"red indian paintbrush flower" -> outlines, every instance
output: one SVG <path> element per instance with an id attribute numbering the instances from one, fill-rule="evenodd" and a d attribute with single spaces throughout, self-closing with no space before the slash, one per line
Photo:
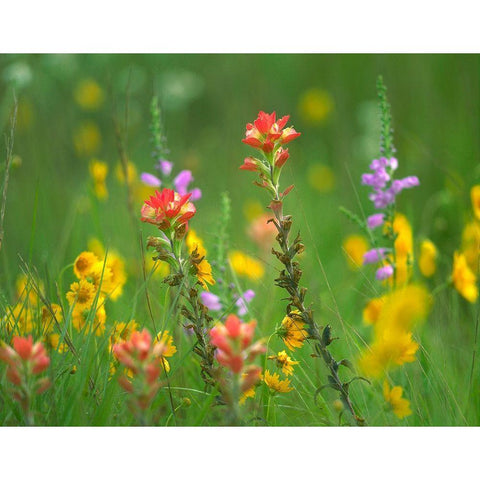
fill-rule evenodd
<path id="1" fill-rule="evenodd" d="M 161 191 L 156 191 L 144 204 L 141 210 L 141 220 L 155 225 L 161 230 L 166 230 L 171 228 L 175 229 L 188 222 L 196 213 L 196 209 L 193 203 L 189 201 L 191 194 L 180 195 L 173 190 L 165 188 Z"/>
<path id="2" fill-rule="evenodd" d="M 276 112 L 269 114 L 261 111 L 253 124 L 249 123 L 246 126 L 246 138 L 242 140 L 245 144 L 262 150 L 266 153 L 271 153 L 277 146 L 286 144 L 300 135 L 293 127 L 284 128 L 289 119 L 288 115 L 276 121 Z"/>

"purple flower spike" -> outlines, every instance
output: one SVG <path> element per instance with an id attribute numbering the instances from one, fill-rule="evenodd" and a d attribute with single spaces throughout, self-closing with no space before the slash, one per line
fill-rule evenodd
<path id="1" fill-rule="evenodd" d="M 379 280 L 385 280 L 393 275 L 394 271 L 393 267 L 391 265 L 387 265 L 380 268 L 376 271 L 376 279 Z"/>
<path id="2" fill-rule="evenodd" d="M 141 181 L 145 184 L 149 186 L 155 187 L 159 187 L 162 183 L 161 180 L 154 175 L 144 172 L 141 175 Z"/>
<path id="3" fill-rule="evenodd" d="M 385 255 L 385 252 L 389 249 L 385 248 L 380 248 L 376 249 L 372 249 L 366 252 L 363 257 L 363 265 L 367 264 L 376 263 L 384 259 Z"/>
<path id="4" fill-rule="evenodd" d="M 383 224 L 385 216 L 384 214 L 380 213 L 376 214 L 374 214 L 368 217 L 367 220 L 367 225 L 369 229 L 373 229 Z"/>
<path id="5" fill-rule="evenodd" d="M 189 170 L 183 170 L 175 177 L 174 182 L 175 189 L 180 195 L 184 195 L 187 193 L 188 189 L 188 185 L 193 181 L 193 177 L 191 171 Z"/>
<path id="6" fill-rule="evenodd" d="M 173 164 L 173 163 L 163 159 L 161 159 L 156 166 L 157 169 L 161 171 L 163 175 L 168 176 L 169 176 L 172 170 Z"/>
<path id="7" fill-rule="evenodd" d="M 209 310 L 213 311 L 217 311 L 221 310 L 222 306 L 220 302 L 220 298 L 214 294 L 209 292 L 201 292 L 200 296 L 203 303 Z"/>

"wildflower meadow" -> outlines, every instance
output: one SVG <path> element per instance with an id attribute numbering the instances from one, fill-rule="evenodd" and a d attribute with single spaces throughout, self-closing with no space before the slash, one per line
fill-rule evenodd
<path id="1" fill-rule="evenodd" d="M 0 162 L 0 420 L 1 426 L 359 426 L 480 426 L 479 303 L 480 247 L 480 75 L 478 55 L 17 55 L 0 55 L 0 125 L 3 133 Z"/>

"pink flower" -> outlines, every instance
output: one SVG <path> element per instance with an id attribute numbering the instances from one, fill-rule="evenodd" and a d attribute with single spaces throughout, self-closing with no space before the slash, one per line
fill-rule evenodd
<path id="1" fill-rule="evenodd" d="M 392 276 L 394 272 L 394 270 L 392 266 L 391 265 L 387 265 L 380 268 L 376 271 L 376 279 L 379 280 L 384 280 Z"/>

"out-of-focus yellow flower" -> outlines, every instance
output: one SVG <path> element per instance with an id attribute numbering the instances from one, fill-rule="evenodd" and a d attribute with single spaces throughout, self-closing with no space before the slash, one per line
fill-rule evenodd
<path id="1" fill-rule="evenodd" d="M 98 152 L 101 142 L 101 135 L 97 124 L 91 121 L 86 121 L 77 127 L 74 133 L 74 137 L 73 138 L 75 149 L 78 155 L 90 156 Z"/>
<path id="2" fill-rule="evenodd" d="M 42 325 L 44 340 L 44 342 L 52 348 L 60 353 L 62 353 L 68 350 L 66 343 L 60 343 L 60 334 L 54 331 L 56 325 L 55 318 L 58 323 L 63 323 L 63 315 L 62 310 L 60 305 L 52 303 L 51 308 L 55 317 L 54 318 L 50 310 L 45 306 L 42 307 Z"/>
<path id="3" fill-rule="evenodd" d="M 392 409 L 394 414 L 400 419 L 401 419 L 412 414 L 409 400 L 402 398 L 403 390 L 401 386 L 395 386 L 391 388 L 385 379 L 383 386 L 383 394 L 384 398 L 390 405 Z"/>
<path id="4" fill-rule="evenodd" d="M 158 333 L 155 338 L 154 344 L 161 344 L 163 347 L 161 355 L 161 365 L 165 367 L 166 372 L 170 372 L 170 367 L 169 363 L 165 357 L 171 357 L 177 352 L 177 348 L 173 343 L 173 337 L 170 335 L 168 330 Z"/>
<path id="5" fill-rule="evenodd" d="M 6 306 L 6 315 L 1 319 L 1 323 L 10 334 L 12 332 L 17 335 L 24 336 L 32 332 L 34 327 L 32 309 L 27 305 L 23 303 L 17 303 L 14 307 Z"/>
<path id="6" fill-rule="evenodd" d="M 241 397 L 239 401 L 239 404 L 242 405 L 244 404 L 247 398 L 254 398 L 255 396 L 255 387 L 251 387 L 251 388 L 242 393 Z"/>
<path id="7" fill-rule="evenodd" d="M 418 262 L 419 268 L 422 274 L 426 277 L 430 277 L 434 275 L 436 270 L 436 261 L 438 253 L 434 243 L 427 239 L 421 242 L 420 249 L 420 256 Z"/>
<path id="8" fill-rule="evenodd" d="M 245 216 L 248 221 L 252 221 L 259 217 L 261 215 L 265 213 L 265 209 L 264 208 L 260 202 L 256 200 L 247 200 L 244 205 L 243 208 L 243 212 Z"/>
<path id="9" fill-rule="evenodd" d="M 128 184 L 131 185 L 135 183 L 138 179 L 137 169 L 134 163 L 128 160 L 127 167 L 127 174 Z M 115 168 L 115 174 L 120 184 L 125 184 L 125 177 L 123 165 L 119 162 Z"/>
<path id="10" fill-rule="evenodd" d="M 334 172 L 329 166 L 322 164 L 318 163 L 311 166 L 308 171 L 308 180 L 310 185 L 315 189 L 321 193 L 326 193 L 330 192 L 334 189 L 336 181 Z"/>
<path id="11" fill-rule="evenodd" d="M 207 253 L 202 239 L 198 236 L 195 230 L 190 228 L 186 237 L 186 245 L 189 252 L 190 253 L 191 253 L 197 248 L 204 252 L 204 256 Z"/>
<path id="12" fill-rule="evenodd" d="M 137 322 L 133 319 L 128 322 L 116 322 L 114 323 L 112 331 L 110 335 L 110 348 L 114 344 L 123 341 L 127 341 L 130 337 L 133 332 L 138 331 L 139 326 Z"/>
<path id="13" fill-rule="evenodd" d="M 85 278 L 89 275 L 93 265 L 100 261 L 96 254 L 90 251 L 84 251 L 75 259 L 73 269 L 75 275 L 80 279 Z"/>
<path id="14" fill-rule="evenodd" d="M 300 114 L 305 122 L 312 125 L 320 125 L 324 123 L 334 109 L 334 102 L 332 97 L 328 91 L 318 88 L 311 88 L 303 93 L 299 101 L 298 109 Z"/>
<path id="15" fill-rule="evenodd" d="M 283 373 L 288 376 L 293 374 L 293 366 L 299 364 L 298 360 L 294 362 L 284 349 L 276 355 L 268 356 L 268 359 L 275 361 L 278 367 L 282 369 Z"/>
<path id="16" fill-rule="evenodd" d="M 16 284 L 16 289 L 17 299 L 18 303 L 25 302 L 28 298 L 28 303 L 32 306 L 38 305 L 39 298 L 32 284 L 26 275 L 22 274 L 17 277 Z M 41 292 L 43 292 L 44 288 L 43 282 L 39 281 L 37 285 Z"/>
<path id="17" fill-rule="evenodd" d="M 297 310 L 290 312 L 290 315 L 285 316 L 280 327 L 277 332 L 277 333 L 282 339 L 287 347 L 292 351 L 296 348 L 300 348 L 303 346 L 303 342 L 308 338 L 308 334 L 305 328 L 305 323 L 301 319 Z"/>
<path id="18" fill-rule="evenodd" d="M 104 98 L 104 93 L 102 89 L 96 81 L 92 79 L 85 79 L 78 83 L 74 91 L 74 97 L 75 101 L 82 109 L 92 111 L 96 110 L 103 104 Z"/>
<path id="19" fill-rule="evenodd" d="M 386 296 L 381 297 L 372 299 L 368 303 L 363 310 L 363 320 L 365 324 L 370 325 L 374 324 L 378 321 L 383 306 L 385 302 Z"/>
<path id="20" fill-rule="evenodd" d="M 233 270 L 237 275 L 246 277 L 252 280 L 257 281 L 263 277 L 265 273 L 265 270 L 261 262 L 250 256 L 240 251 L 236 250 L 237 251 L 232 251 L 229 255 L 230 264 Z"/>
<path id="21" fill-rule="evenodd" d="M 471 196 L 472 208 L 476 219 L 480 221 L 480 185 L 476 185 L 472 187 L 471 192 Z"/>
<path id="22" fill-rule="evenodd" d="M 473 221 L 466 225 L 462 233 L 462 251 L 469 266 L 473 273 L 477 274 L 479 272 L 480 252 L 480 223 Z"/>
<path id="23" fill-rule="evenodd" d="M 351 235 L 346 237 L 343 243 L 343 249 L 344 249 L 349 267 L 353 270 L 357 270 L 362 266 L 363 262 L 363 256 L 367 251 L 369 249 L 369 245 L 367 240 L 364 236 L 360 235 Z"/>
<path id="24" fill-rule="evenodd" d="M 89 163 L 89 171 L 94 184 L 94 191 L 97 198 L 102 199 L 106 199 L 108 196 L 108 192 L 105 181 L 108 173 L 108 166 L 105 162 L 94 159 Z"/>
<path id="25" fill-rule="evenodd" d="M 163 278 L 167 276 L 170 272 L 170 265 L 166 262 L 159 260 L 154 261 L 151 256 L 145 256 L 145 267 L 147 275 L 153 271 L 153 276 L 158 276 L 159 278 Z"/>
<path id="26" fill-rule="evenodd" d="M 90 270 L 88 277 L 93 283 L 96 289 L 100 289 L 101 292 L 105 294 L 110 295 L 116 286 L 113 282 L 113 273 L 111 269 L 108 265 L 103 259 L 95 263 Z"/>
<path id="27" fill-rule="evenodd" d="M 267 370 L 265 370 L 264 379 L 265 384 L 272 390 L 275 392 L 284 393 L 288 393 L 294 389 L 290 386 L 290 382 L 288 379 L 280 380 L 278 373 L 271 373 Z"/>
<path id="28" fill-rule="evenodd" d="M 472 303 L 475 303 L 478 297 L 478 288 L 476 284 L 477 279 L 475 274 L 471 270 L 468 265 L 464 254 L 455 252 L 454 257 L 452 277 L 452 281 L 457 291 L 467 300 Z"/>
<path id="29" fill-rule="evenodd" d="M 371 346 L 362 355 L 359 360 L 359 368 L 368 376 L 376 378 L 380 377 L 387 371 L 393 367 L 398 366 L 415 361 L 415 355 L 419 346 L 412 338 L 412 332 L 386 331 L 382 331 Z"/>

